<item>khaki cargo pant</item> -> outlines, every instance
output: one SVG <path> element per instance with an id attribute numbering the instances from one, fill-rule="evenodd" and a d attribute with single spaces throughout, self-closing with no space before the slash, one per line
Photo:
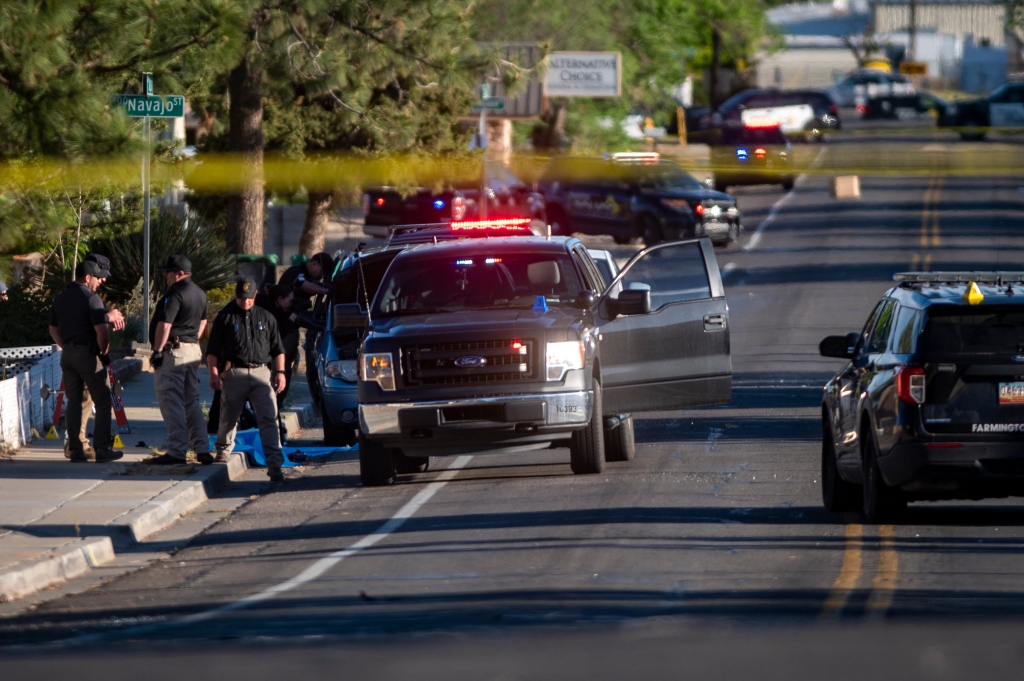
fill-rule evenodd
<path id="1" fill-rule="evenodd" d="M 205 416 L 202 411 L 198 371 L 202 353 L 198 343 L 182 343 L 179 348 L 167 348 L 164 352 L 164 360 L 161 366 L 155 369 L 154 383 L 159 408 L 167 430 L 167 454 L 185 461 L 187 451 L 191 450 L 198 454 L 210 452 Z"/>
<path id="2" fill-rule="evenodd" d="M 60 362 L 63 373 L 66 403 L 66 422 L 70 451 L 73 456 L 83 455 L 85 443 L 82 436 L 85 431 L 85 389 L 93 397 L 96 407 L 94 434 L 94 448 L 99 451 L 106 451 L 110 450 L 111 426 L 111 396 L 106 367 L 101 363 L 99 358 L 88 346 L 65 345 L 62 350 Z"/>
<path id="3" fill-rule="evenodd" d="M 254 368 L 243 368 L 233 367 L 222 374 L 221 411 L 216 448 L 218 456 L 232 452 L 238 420 L 248 399 L 256 414 L 261 443 L 265 454 L 268 468 L 279 468 L 284 464 L 277 420 L 277 407 L 274 390 L 271 383 L 271 370 L 265 366 Z"/>

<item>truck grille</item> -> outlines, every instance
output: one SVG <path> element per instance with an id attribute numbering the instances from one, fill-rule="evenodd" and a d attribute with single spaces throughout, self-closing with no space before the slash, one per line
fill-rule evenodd
<path id="1" fill-rule="evenodd" d="M 446 385 L 507 382 L 533 378 L 534 342 L 530 340 L 508 339 L 491 340 L 428 344 L 404 347 L 402 351 L 403 374 L 406 385 Z M 512 347 L 517 340 L 521 347 Z"/>

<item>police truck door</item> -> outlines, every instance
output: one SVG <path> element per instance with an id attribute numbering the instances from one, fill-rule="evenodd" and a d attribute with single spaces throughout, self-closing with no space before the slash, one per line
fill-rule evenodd
<path id="1" fill-rule="evenodd" d="M 628 413 L 728 403 L 731 397 L 731 366 L 728 308 L 720 275 L 710 240 L 704 239 L 669 243 L 645 250 L 627 265 L 616 281 L 605 293 L 598 306 L 598 320 L 602 387 L 604 391 L 604 408 L 607 413 Z M 634 314 L 614 314 L 625 298 L 644 299 L 646 290 L 650 295 L 649 313 L 633 309 Z"/>

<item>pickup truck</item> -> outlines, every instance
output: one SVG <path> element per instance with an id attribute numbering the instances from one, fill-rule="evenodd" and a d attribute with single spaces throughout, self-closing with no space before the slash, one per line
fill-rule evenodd
<path id="1" fill-rule="evenodd" d="M 366 312 L 350 302 L 334 305 L 333 332 L 357 345 L 360 474 L 364 486 L 390 485 L 399 473 L 425 470 L 430 457 L 483 452 L 512 452 L 567 447 L 572 471 L 581 474 L 602 472 L 606 461 L 629 461 L 635 454 L 633 414 L 725 403 L 732 397 L 729 312 L 713 247 L 708 238 L 664 243 L 639 252 L 608 285 L 582 243 L 574 237 L 515 237 L 446 241 L 387 251 L 349 267 L 355 290 L 375 292 Z M 378 281 L 383 261 L 391 260 Z"/>

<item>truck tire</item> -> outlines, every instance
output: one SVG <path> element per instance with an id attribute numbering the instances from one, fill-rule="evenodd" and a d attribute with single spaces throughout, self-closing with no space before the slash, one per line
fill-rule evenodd
<path id="1" fill-rule="evenodd" d="M 393 457 L 393 450 L 386 448 L 379 442 L 360 436 L 359 441 L 360 480 L 364 486 L 372 487 L 389 485 L 394 482 L 396 473 Z"/>
<path id="2" fill-rule="evenodd" d="M 408 474 L 421 473 L 427 471 L 429 467 L 429 457 L 411 457 L 406 455 L 398 448 L 393 451 L 393 457 L 396 473 L 401 474 Z"/>
<path id="3" fill-rule="evenodd" d="M 831 426 L 827 419 L 823 417 L 822 424 L 823 429 L 822 450 L 821 481 L 823 505 L 828 512 L 837 512 L 856 511 L 862 502 L 863 492 L 860 486 L 843 480 L 838 471 L 834 443 Z"/>
<path id="4" fill-rule="evenodd" d="M 635 456 L 635 434 L 632 416 L 628 416 L 620 421 L 614 429 L 605 431 L 605 462 L 620 462 L 633 460 Z"/>
<path id="5" fill-rule="evenodd" d="M 572 433 L 570 444 L 571 468 L 575 474 L 593 474 L 603 472 L 605 461 L 605 449 L 602 404 L 601 387 L 599 382 L 595 379 L 593 388 L 594 398 L 592 417 L 585 427 Z"/>
<path id="6" fill-rule="evenodd" d="M 325 408 L 321 410 L 322 416 L 324 435 L 324 442 L 325 446 L 348 447 L 354 444 L 357 440 L 356 433 L 354 428 L 335 423 L 330 417 Z"/>
<path id="7" fill-rule="evenodd" d="M 963 141 L 980 141 L 984 139 L 985 133 L 983 130 L 979 130 L 979 126 L 978 121 L 966 121 L 960 132 L 960 136 Z"/>
<path id="8" fill-rule="evenodd" d="M 641 215 L 638 220 L 638 227 L 637 231 L 641 234 L 645 246 L 650 247 L 659 244 L 664 240 L 664 236 L 661 227 L 653 216 L 649 215 Z"/>
<path id="9" fill-rule="evenodd" d="M 868 524 L 891 524 L 901 520 L 907 509 L 907 500 L 901 489 L 888 486 L 881 475 L 878 465 L 878 446 L 870 425 L 866 423 L 861 433 L 861 451 L 864 474 L 863 495 L 863 511 L 864 522 Z"/>

